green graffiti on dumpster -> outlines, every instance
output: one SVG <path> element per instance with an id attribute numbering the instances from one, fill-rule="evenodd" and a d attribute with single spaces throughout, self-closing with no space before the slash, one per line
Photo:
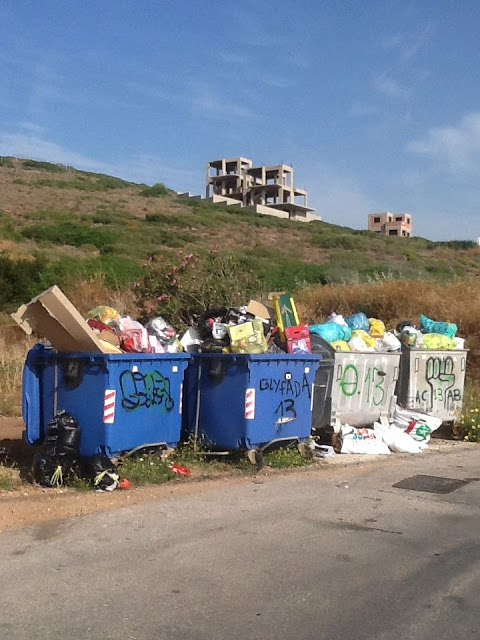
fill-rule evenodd
<path id="1" fill-rule="evenodd" d="M 362 389 L 359 389 L 361 378 L 356 366 L 352 364 L 347 364 L 344 369 L 339 384 L 342 394 L 347 397 L 350 397 L 364 393 L 364 399 L 369 406 L 373 405 L 377 407 L 382 405 L 385 400 L 385 373 L 375 366 L 366 368 L 365 376 Z"/>

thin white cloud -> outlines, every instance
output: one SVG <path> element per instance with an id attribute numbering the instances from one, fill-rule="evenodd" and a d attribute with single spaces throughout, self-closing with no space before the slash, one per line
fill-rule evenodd
<path id="1" fill-rule="evenodd" d="M 166 161 L 158 156 L 139 153 L 134 154 L 124 162 L 106 162 L 83 155 L 56 143 L 34 134 L 13 134 L 5 133 L 0 135 L 0 156 L 11 156 L 61 164 L 83 170 L 104 173 L 124 178 L 133 182 L 151 184 L 162 182 L 171 188 L 181 191 L 194 190 L 198 181 L 198 171 L 167 166 Z"/>
<path id="2" fill-rule="evenodd" d="M 149 154 L 139 153 L 128 159 L 128 163 L 122 164 L 118 164 L 112 167 L 113 174 L 133 182 L 151 184 L 162 182 L 168 187 L 178 191 L 194 191 L 198 183 L 199 172 L 192 170 L 171 166 L 167 166 L 164 158 Z"/>
<path id="3" fill-rule="evenodd" d="M 30 159 L 47 161 L 76 167 L 84 170 L 108 172 L 111 168 L 109 165 L 71 150 L 56 143 L 45 139 L 37 135 L 0 133 L 0 155 L 8 155 Z"/>
<path id="4" fill-rule="evenodd" d="M 383 40 L 382 44 L 385 49 L 390 49 L 396 51 L 401 61 L 408 62 L 417 56 L 426 45 L 430 42 L 434 35 L 435 31 L 435 25 L 431 22 L 429 22 L 415 31 L 407 33 L 397 33 L 387 37 Z"/>
<path id="5" fill-rule="evenodd" d="M 238 119 L 250 119 L 256 117 L 256 113 L 248 107 L 240 103 L 226 99 L 221 90 L 215 91 L 206 87 L 199 87 L 193 91 L 192 102 L 192 110 L 198 115 L 203 117 L 227 120 Z"/>
<path id="6" fill-rule="evenodd" d="M 410 142 L 407 146 L 407 150 L 421 156 L 431 158 L 436 163 L 453 173 L 480 174 L 480 112 L 476 112 L 465 115 L 457 126 L 435 127 L 431 128 L 424 137 Z"/>
<path id="7" fill-rule="evenodd" d="M 374 79 L 374 87 L 379 93 L 390 99 L 403 101 L 404 102 L 410 98 L 410 90 L 404 87 L 391 77 L 385 73 L 377 75 Z"/>

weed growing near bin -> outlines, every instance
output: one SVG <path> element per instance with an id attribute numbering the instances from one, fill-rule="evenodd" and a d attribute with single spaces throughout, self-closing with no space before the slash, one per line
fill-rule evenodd
<path id="1" fill-rule="evenodd" d="M 311 465 L 313 462 L 313 458 L 302 456 L 299 452 L 296 445 L 291 445 L 293 446 L 279 448 L 273 451 L 265 453 L 263 457 L 264 461 L 264 465 L 271 468 L 282 469 L 297 467 L 303 467 Z"/>
<path id="2" fill-rule="evenodd" d="M 462 412 L 457 421 L 454 429 L 459 436 L 463 436 L 464 440 L 474 442 L 480 442 L 480 382 L 468 380 L 466 381 Z"/>
<path id="3" fill-rule="evenodd" d="M 168 461 L 162 461 L 161 456 L 157 455 L 144 455 L 146 456 L 128 458 L 124 460 L 119 468 L 119 472 L 122 478 L 126 478 L 131 482 L 133 486 L 139 486 L 147 484 L 161 484 L 171 480 L 176 476 L 171 472 Z"/>

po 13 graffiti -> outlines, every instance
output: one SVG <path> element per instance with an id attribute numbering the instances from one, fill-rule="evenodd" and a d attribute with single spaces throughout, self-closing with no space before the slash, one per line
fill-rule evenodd
<path id="1" fill-rule="evenodd" d="M 378 407 L 384 404 L 385 398 L 385 372 L 374 366 L 366 369 L 363 381 L 356 366 L 351 363 L 345 366 L 339 382 L 340 389 L 343 395 L 347 397 L 351 397 L 360 394 L 363 386 L 366 401 L 368 405 Z M 363 382 L 362 388 L 359 386 Z"/>
<path id="2" fill-rule="evenodd" d="M 154 370 L 143 373 L 126 370 L 121 373 L 120 378 L 121 404 L 125 411 L 130 412 L 134 411 L 142 407 L 149 408 L 156 407 L 162 412 L 168 412 L 172 410 L 174 406 L 174 402 L 170 394 L 170 380 L 157 371 Z"/>

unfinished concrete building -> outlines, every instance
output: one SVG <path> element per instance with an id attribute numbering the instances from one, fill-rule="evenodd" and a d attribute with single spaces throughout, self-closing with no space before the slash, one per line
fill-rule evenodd
<path id="1" fill-rule="evenodd" d="M 368 219 L 368 229 L 374 232 L 386 235 L 406 237 L 410 237 L 412 230 L 412 217 L 408 214 L 397 214 L 389 212 L 385 212 L 381 213 L 377 213 L 369 214 Z"/>
<path id="2" fill-rule="evenodd" d="M 282 164 L 278 165 L 253 167 L 251 160 L 241 157 L 236 158 L 225 158 L 207 163 L 206 170 L 206 198 L 218 203 L 225 198 L 228 204 L 236 204 L 227 200 L 233 199 L 240 206 L 253 208 L 260 213 L 293 219 L 307 221 L 319 218 L 310 214 L 315 210 L 307 206 L 307 191 L 294 187 L 294 171 L 292 167 Z"/>

